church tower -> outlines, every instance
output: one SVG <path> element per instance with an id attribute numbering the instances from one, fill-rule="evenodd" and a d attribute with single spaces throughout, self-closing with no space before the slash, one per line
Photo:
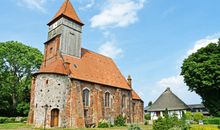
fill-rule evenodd
<path id="1" fill-rule="evenodd" d="M 48 41 L 49 41 L 59 35 L 60 35 L 60 41 L 59 48 L 55 48 L 62 54 L 64 54 L 74 56 L 78 58 L 82 57 L 81 56 L 81 40 L 82 26 L 84 25 L 76 13 L 70 1 L 71 0 L 65 0 L 65 1 L 59 10 L 54 17 L 48 24 L 49 28 L 48 37 Z M 52 51 L 53 48 L 49 48 L 52 49 L 49 51 Z"/>

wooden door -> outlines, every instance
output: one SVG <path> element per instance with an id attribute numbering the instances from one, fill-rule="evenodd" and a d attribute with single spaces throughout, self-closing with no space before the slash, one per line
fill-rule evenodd
<path id="1" fill-rule="evenodd" d="M 59 110 L 57 109 L 53 109 L 51 112 L 51 127 L 58 127 L 59 121 Z"/>

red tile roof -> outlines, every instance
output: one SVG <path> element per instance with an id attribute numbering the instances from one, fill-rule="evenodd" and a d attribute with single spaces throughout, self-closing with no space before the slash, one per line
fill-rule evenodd
<path id="1" fill-rule="evenodd" d="M 137 93 L 133 90 L 132 91 L 132 99 L 137 100 L 142 100 Z"/>
<path id="2" fill-rule="evenodd" d="M 54 17 L 48 24 L 49 25 L 51 24 L 59 18 L 63 16 L 64 16 L 82 25 L 83 25 L 83 24 L 75 11 L 70 1 L 69 0 L 65 0 L 65 1 L 59 10 Z"/>
<path id="3" fill-rule="evenodd" d="M 127 81 L 121 73 L 112 59 L 110 58 L 82 48 L 82 53 L 81 58 L 77 58 L 69 55 L 63 55 L 55 60 L 49 64 L 45 66 L 45 63 L 43 63 L 40 69 L 39 73 L 55 73 L 68 75 L 73 78 L 90 82 L 106 85 L 114 87 L 123 88 L 123 89 L 132 90 L 129 86 Z M 70 64 L 65 64 L 65 63 L 69 63 Z"/>

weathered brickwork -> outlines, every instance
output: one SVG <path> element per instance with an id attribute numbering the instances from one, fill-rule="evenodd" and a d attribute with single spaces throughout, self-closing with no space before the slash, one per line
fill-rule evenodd
<path id="1" fill-rule="evenodd" d="M 29 123 L 33 123 L 37 127 L 43 127 L 45 119 L 45 107 L 46 103 L 49 106 L 47 110 L 46 117 L 46 127 L 49 128 L 51 127 L 52 114 L 52 110 L 56 109 L 59 110 L 58 123 L 58 127 L 79 128 L 87 126 L 97 126 L 99 120 L 104 119 L 108 120 L 113 123 L 116 117 L 121 114 L 127 118 L 126 123 L 143 123 L 143 102 L 140 100 L 132 100 L 131 91 L 109 86 L 101 85 L 69 78 L 70 77 L 56 74 L 39 74 L 33 80 L 32 91 L 31 95 L 32 97 L 31 104 L 31 108 L 29 116 Z M 84 89 L 89 89 L 89 106 L 85 107 L 83 104 L 82 93 Z M 110 93 L 110 103 L 109 107 L 105 107 L 105 95 L 106 91 Z M 125 107 L 122 106 L 122 97 L 125 96 Z M 135 111 L 132 111 L 133 106 Z"/>
<path id="2" fill-rule="evenodd" d="M 133 122 L 134 123 L 144 123 L 144 113 L 143 109 L 144 105 L 143 101 L 139 100 L 133 100 L 132 103 L 133 103 L 132 108 L 133 106 L 132 111 L 133 117 L 132 115 L 133 119 L 132 118 Z"/>

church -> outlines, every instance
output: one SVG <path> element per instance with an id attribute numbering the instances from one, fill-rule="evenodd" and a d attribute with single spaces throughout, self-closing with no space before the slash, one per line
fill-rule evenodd
<path id="1" fill-rule="evenodd" d="M 126 79 L 122 74 L 112 59 L 103 55 L 97 53 L 81 47 L 81 38 L 83 23 L 78 16 L 69 0 L 65 0 L 65 1 L 59 10 L 49 23 L 48 40 L 44 43 L 45 49 L 43 62 L 38 72 L 33 75 L 31 93 L 30 109 L 27 123 L 32 124 L 36 127 L 44 127 L 49 128 L 53 127 L 66 128 L 82 128 L 86 127 L 97 126 L 98 122 L 104 119 L 113 123 L 117 116 L 122 115 L 126 118 L 126 123 L 144 123 L 144 102 L 133 89 L 131 75 Z"/>

